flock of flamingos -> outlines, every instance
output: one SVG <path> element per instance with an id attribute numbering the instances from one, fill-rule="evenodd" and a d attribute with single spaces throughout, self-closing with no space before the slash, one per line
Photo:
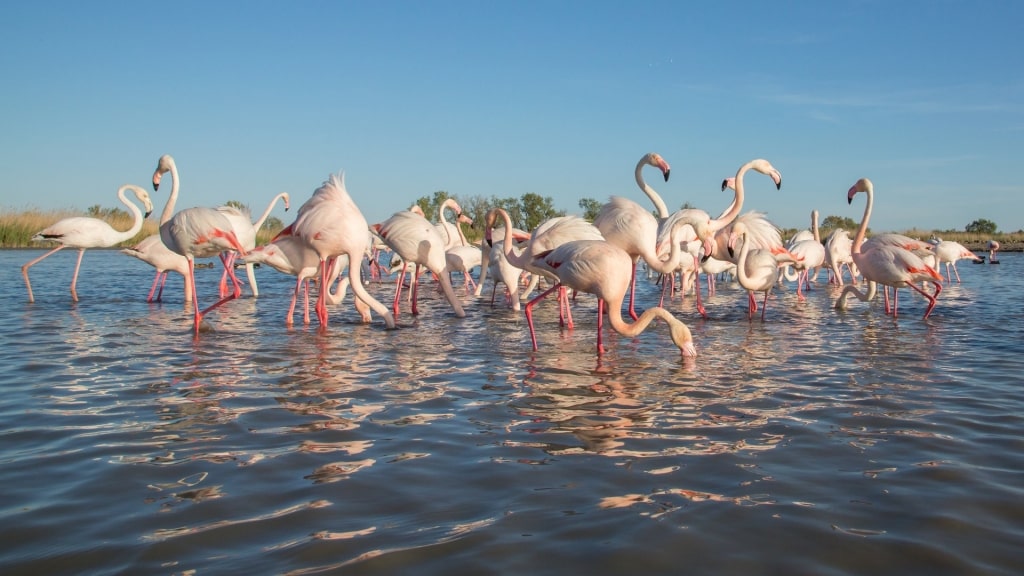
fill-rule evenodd
<path id="1" fill-rule="evenodd" d="M 171 155 L 161 156 L 151 182 L 155 192 L 168 171 L 173 182 L 160 222 L 160 232 L 123 251 L 157 268 L 148 300 L 160 299 L 168 271 L 178 272 L 185 278 L 185 299 L 192 302 L 194 334 L 198 337 L 205 314 L 242 294 L 241 285 L 233 270 L 238 259 L 244 262 L 253 296 L 259 294 L 252 266 L 262 262 L 297 279 L 286 322 L 292 324 L 297 298 L 302 290 L 306 303 L 304 322 L 309 323 L 309 280 L 320 286 L 314 310 L 321 327 L 328 325 L 327 305 L 339 302 L 350 285 L 356 307 L 364 322 L 371 322 L 371 310 L 381 316 L 388 328 L 395 328 L 408 264 L 415 264 L 408 299 L 415 315 L 420 270 L 430 270 L 458 318 L 466 315 L 449 278 L 451 271 L 462 271 L 466 289 L 479 297 L 487 277 L 505 286 L 506 300 L 515 311 L 543 278 L 551 286 L 523 305 L 535 351 L 537 347 L 532 311 L 536 302 L 556 292 L 561 324 L 573 327 L 568 291 L 590 293 L 598 298 L 597 351 L 603 354 L 602 325 L 605 315 L 614 330 L 625 336 L 637 336 L 657 317 L 666 322 L 683 358 L 697 356 L 690 329 L 663 306 L 666 292 L 671 298 L 677 275 L 684 293 L 694 292 L 698 313 L 708 316 L 701 300 L 700 273 L 706 273 L 709 293 L 714 291 L 714 277 L 729 271 L 748 294 L 748 319 L 759 309 L 754 293 L 763 293 L 760 308 L 763 322 L 770 291 L 785 278 L 795 282 L 800 300 L 821 267 L 827 269 L 830 281 L 844 286 L 834 307 L 845 310 L 849 295 L 870 302 L 882 284 L 886 314 L 897 315 L 898 289 L 906 287 L 921 294 L 928 302 L 923 318 L 931 315 L 944 282 L 951 282 L 950 266 L 960 281 L 955 265 L 958 259 L 983 260 L 955 241 L 924 242 L 890 232 L 865 239 L 875 195 L 870 179 L 861 178 L 846 192 L 849 204 L 862 192 L 867 197 L 863 217 L 852 240 L 846 230 L 837 229 L 823 242 L 818 234 L 818 211 L 812 211 L 811 226 L 784 243 L 779 229 L 757 211 L 742 214 L 745 175 L 751 170 L 767 176 L 780 188 L 783 177 L 766 159 L 748 161 L 721 185 L 734 191 L 732 204 L 716 219 L 703 210 L 688 208 L 670 213 L 661 197 L 642 177 L 643 168 L 653 165 L 668 180 L 671 167 L 658 153 L 645 154 L 634 171 L 637 184 L 654 205 L 658 214 L 628 198 L 612 197 L 592 223 L 578 216 L 553 217 L 531 231 L 515 229 L 506 211 L 496 208 L 486 214 L 484 242 L 478 247 L 467 243 L 458 222 L 471 222 L 451 198 L 440 207 L 438 224 L 431 223 L 418 208 L 398 212 L 381 223 L 369 225 L 346 189 L 342 175 L 331 175 L 298 210 L 296 218 L 267 245 L 256 247 L 256 233 L 279 199 L 288 209 L 288 193 L 277 194 L 257 223 L 248 214 L 230 206 L 175 209 L 179 188 L 178 170 Z M 59 243 L 55 248 L 21 267 L 30 302 L 34 300 L 28 269 L 66 246 L 79 250 L 71 285 L 72 298 L 77 301 L 76 282 L 85 249 L 112 246 L 135 237 L 154 207 L 147 190 L 127 184 L 118 190 L 118 197 L 134 215 L 134 226 L 119 232 L 99 218 L 67 217 L 32 237 Z M 389 248 L 402 264 L 391 309 L 367 293 L 362 276 L 364 258 L 368 258 L 370 274 L 379 274 L 376 253 Z M 219 300 L 201 310 L 195 288 L 195 259 L 219 256 L 224 266 Z M 636 315 L 633 289 L 640 258 L 649 270 L 663 275 L 661 303 Z M 446 221 L 446 208 L 456 213 L 456 223 Z M 867 281 L 867 290 L 857 289 L 857 276 Z M 472 280 L 470 270 L 480 267 L 479 282 Z M 989 242 L 991 263 L 999 244 Z M 125 198 L 129 190 L 144 208 Z M 844 269 L 850 274 L 850 284 L 844 284 Z M 632 321 L 622 318 L 624 305 Z M 946 279 L 938 272 L 946 264 Z"/>

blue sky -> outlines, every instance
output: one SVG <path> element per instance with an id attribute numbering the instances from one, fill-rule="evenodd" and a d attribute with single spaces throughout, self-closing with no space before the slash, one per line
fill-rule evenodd
<path id="1" fill-rule="evenodd" d="M 279 191 L 288 191 L 299 206 L 331 172 L 345 171 L 348 190 L 371 224 L 440 189 L 457 196 L 518 197 L 528 192 L 552 197 L 557 208 L 578 214 L 578 199 L 623 195 L 647 203 L 632 179 L 633 166 L 646 151 L 660 152 L 673 166 L 669 183 L 646 174 L 672 210 L 687 202 L 717 215 L 729 202 L 717 185 L 750 158 L 767 157 L 784 175 L 781 192 L 758 174 L 748 176 L 746 210 L 763 210 L 781 227 L 808 227 L 810 211 L 861 219 L 863 198 L 848 207 L 845 192 L 862 175 L 874 180 L 876 196 L 872 230 L 957 229 L 980 217 L 995 221 L 1001 231 L 1024 230 L 1024 187 L 1017 169 L 1024 146 L 1024 3 L 1014 1 L 678 2 L 302 1 L 59 2 L 43 0 L 5 4 L 0 19 L 0 206 L 5 209 L 113 206 L 121 183 L 147 184 L 160 154 L 174 154 L 183 180 L 179 208 L 241 200 L 259 213 Z M 293 216 L 279 208 L 273 214 L 288 222 Z"/>

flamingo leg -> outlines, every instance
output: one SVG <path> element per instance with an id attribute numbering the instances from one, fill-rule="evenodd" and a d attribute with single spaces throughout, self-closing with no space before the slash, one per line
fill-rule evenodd
<path id="1" fill-rule="evenodd" d="M 417 263 L 414 268 L 414 272 L 413 276 L 412 285 L 410 292 L 411 298 L 411 309 L 413 315 L 418 315 L 418 306 L 417 308 L 419 278 L 421 273 L 420 264 Z"/>
<path id="2" fill-rule="evenodd" d="M 147 303 L 155 302 L 153 296 L 156 291 L 158 284 L 164 272 L 157 271 L 154 278 L 151 288 L 147 296 Z"/>
<path id="3" fill-rule="evenodd" d="M 82 259 L 84 255 L 85 249 L 79 249 L 70 289 L 71 294 L 74 302 L 78 302 L 79 301 L 76 290 L 77 280 L 79 272 Z"/>
<path id="4" fill-rule="evenodd" d="M 396 291 L 393 306 L 394 315 L 397 317 L 399 314 L 399 303 L 404 280 L 407 268 L 407 263 L 403 262 L 402 270 L 397 279 L 396 284 Z"/>
<path id="5" fill-rule="evenodd" d="M 599 299 L 598 304 L 597 338 L 597 352 L 599 356 L 603 355 L 605 351 L 603 344 L 602 333 L 605 302 L 603 299 Z"/>
<path id="6" fill-rule="evenodd" d="M 704 306 L 701 299 L 701 293 L 699 279 L 700 264 L 698 258 L 694 256 L 695 273 L 696 275 L 694 282 L 694 288 L 696 295 L 696 307 L 698 311 L 705 320 L 708 317 Z"/>
<path id="7" fill-rule="evenodd" d="M 39 257 L 29 262 L 22 266 L 22 272 L 28 292 L 30 303 L 34 302 L 34 298 L 28 274 L 28 269 L 39 262 L 65 247 L 60 245 Z"/>
<path id="8" fill-rule="evenodd" d="M 535 297 L 525 304 L 524 308 L 526 317 L 528 322 L 533 350 L 538 350 L 538 346 L 536 338 L 532 312 L 533 306 L 538 302 L 543 299 L 551 292 L 562 287 L 561 283 L 556 283 L 555 285 Z"/>

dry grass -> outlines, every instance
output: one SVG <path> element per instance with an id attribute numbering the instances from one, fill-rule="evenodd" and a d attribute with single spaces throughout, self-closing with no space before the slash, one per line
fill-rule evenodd
<path id="1" fill-rule="evenodd" d="M 42 211 L 37 209 L 29 209 L 18 211 L 4 209 L 0 211 L 0 248 L 19 248 L 53 246 L 53 242 L 31 242 L 32 236 L 62 219 L 77 216 L 87 216 L 86 213 L 70 209 Z M 143 223 L 142 230 L 131 240 L 121 243 L 118 247 L 131 246 L 147 236 L 158 233 L 159 226 L 152 216 Z M 118 230 L 128 230 L 134 222 L 131 214 L 122 212 L 103 220 Z M 257 244 L 266 244 L 280 231 L 279 227 L 271 230 L 265 225 L 257 234 Z"/>

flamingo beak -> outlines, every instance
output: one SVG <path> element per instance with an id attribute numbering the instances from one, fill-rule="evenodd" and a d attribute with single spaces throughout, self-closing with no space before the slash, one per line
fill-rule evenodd
<path id="1" fill-rule="evenodd" d="M 703 248 L 704 254 L 700 262 L 706 262 L 711 256 L 714 251 L 714 245 L 710 239 L 706 238 L 703 241 Z"/>
<path id="2" fill-rule="evenodd" d="M 666 182 L 669 180 L 670 174 L 671 169 L 665 169 L 663 173 L 664 177 L 664 181 Z"/>
<path id="3" fill-rule="evenodd" d="M 856 193 L 857 193 L 856 186 L 854 186 L 849 189 L 847 198 L 848 200 L 848 204 L 852 204 L 852 201 Z"/>

